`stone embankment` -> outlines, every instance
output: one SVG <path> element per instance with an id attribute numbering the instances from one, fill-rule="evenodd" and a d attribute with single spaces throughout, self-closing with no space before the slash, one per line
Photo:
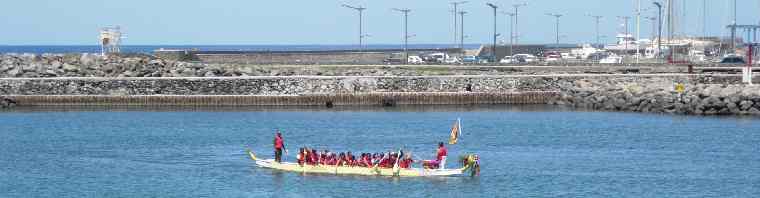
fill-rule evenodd
<path id="1" fill-rule="evenodd" d="M 489 69 L 475 68 L 468 68 L 430 67 L 418 68 L 387 66 L 362 66 L 340 65 L 327 66 L 301 65 L 262 65 L 240 64 L 211 64 L 199 62 L 192 62 L 170 61 L 144 55 L 106 58 L 92 54 L 65 54 L 61 55 L 49 54 L 38 55 L 32 54 L 1 54 L 0 59 L 0 78 L 27 78 L 50 77 L 235 77 L 258 76 L 412 76 L 445 75 L 513 74 L 520 71 L 509 68 L 493 68 Z"/>
<path id="2" fill-rule="evenodd" d="M 409 66 L 387 65 L 268 65 L 246 64 L 226 64 L 214 63 L 169 61 L 147 55 L 129 55 L 105 58 L 101 56 L 92 54 L 0 54 L 0 78 L 7 78 L 68 77 L 235 77 L 258 76 L 425 76 L 448 75 L 512 75 L 519 74 L 523 75 L 564 74 L 602 74 L 625 73 L 684 73 L 688 71 L 688 66 L 642 65 L 637 66 L 617 65 L 533 66 L 493 66 L 459 65 L 448 66 L 442 65 L 413 65 Z M 716 67 L 712 66 L 700 66 L 693 70 L 697 72 L 710 72 L 714 71 L 731 72 L 739 72 L 740 68 L 729 66 Z"/>
<path id="3" fill-rule="evenodd" d="M 130 56 L 105 59 L 100 56 L 85 54 L 53 55 L 7 54 L 0 57 L 0 96 L 8 96 L 0 105 L 8 107 L 16 103 L 12 99 L 27 97 L 71 96 L 75 98 L 85 96 L 118 96 L 114 97 L 96 97 L 90 100 L 98 101 L 125 96 L 199 96 L 271 96 L 306 97 L 328 94 L 336 97 L 380 93 L 399 93 L 404 96 L 414 93 L 427 93 L 417 96 L 420 100 L 409 100 L 410 104 L 424 103 L 425 97 L 441 97 L 436 93 L 475 93 L 467 96 L 480 97 L 477 93 L 560 93 L 543 95 L 555 98 L 547 100 L 535 100 L 552 104 L 601 110 L 647 112 L 699 115 L 760 115 L 760 88 L 756 86 L 742 85 L 738 74 L 685 74 L 681 73 L 651 74 L 625 74 L 615 67 L 570 67 L 560 70 L 555 67 L 423 67 L 367 66 L 363 67 L 341 66 L 281 66 L 229 65 L 166 61 L 147 56 Z M 683 84 L 683 91 L 676 90 L 676 84 Z M 436 100 L 445 101 L 445 97 Z"/>
<path id="4" fill-rule="evenodd" d="M 618 78 L 616 79 L 595 80 L 585 79 L 562 83 L 560 87 L 562 95 L 553 104 L 600 110 L 619 111 L 646 112 L 695 115 L 760 115 L 760 86 L 747 85 L 732 83 L 707 84 L 689 79 L 674 80 L 670 79 L 636 79 Z M 680 90 L 678 84 L 684 87 Z"/>

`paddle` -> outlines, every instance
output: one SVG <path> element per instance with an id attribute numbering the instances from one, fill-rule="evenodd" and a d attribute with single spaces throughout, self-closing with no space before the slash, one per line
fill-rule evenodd
<path id="1" fill-rule="evenodd" d="M 393 166 L 394 173 L 397 177 L 399 175 L 400 171 L 399 165 L 398 163 L 399 161 L 402 156 L 401 155 L 401 151 L 402 151 L 400 148 L 398 154 L 397 152 L 397 157 L 394 163 L 394 168 Z"/>

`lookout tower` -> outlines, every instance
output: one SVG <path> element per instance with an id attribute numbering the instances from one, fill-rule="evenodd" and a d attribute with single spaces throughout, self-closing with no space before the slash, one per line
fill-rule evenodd
<path id="1" fill-rule="evenodd" d="M 106 27 L 101 29 L 99 38 L 100 42 L 102 55 L 104 55 L 116 53 L 120 53 L 120 48 L 122 36 L 122 33 L 119 26 L 114 27 Z"/>

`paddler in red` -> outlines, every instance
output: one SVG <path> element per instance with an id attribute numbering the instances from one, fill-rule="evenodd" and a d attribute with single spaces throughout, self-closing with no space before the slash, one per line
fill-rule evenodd
<path id="1" fill-rule="evenodd" d="M 399 162 L 399 166 L 402 168 L 407 168 L 405 169 L 411 168 L 411 166 L 414 161 L 412 158 L 411 154 L 406 154 L 406 152 L 403 156 L 403 157 Z"/>
<path id="2" fill-rule="evenodd" d="M 275 161 L 279 163 L 281 162 L 282 153 L 285 148 L 284 141 L 280 132 L 277 129 L 276 135 L 274 139 L 275 160 Z M 286 153 L 288 152 L 286 151 L 285 151 Z"/>
<path id="3" fill-rule="evenodd" d="M 302 166 L 304 165 L 305 159 L 307 155 L 307 151 L 306 153 L 305 148 L 303 148 L 303 147 L 299 149 L 299 153 L 297 155 L 297 163 Z"/>
<path id="4" fill-rule="evenodd" d="M 312 149 L 310 158 L 311 162 L 310 165 L 317 165 L 319 162 L 319 156 L 318 152 L 314 149 Z"/>
<path id="5" fill-rule="evenodd" d="M 437 155 L 436 159 L 438 162 L 439 169 L 444 169 L 447 156 L 447 150 L 445 147 L 443 142 L 439 142 L 439 147 L 437 151 Z"/>

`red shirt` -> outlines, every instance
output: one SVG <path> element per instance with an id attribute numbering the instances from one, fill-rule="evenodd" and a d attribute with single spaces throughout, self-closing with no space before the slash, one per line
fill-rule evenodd
<path id="1" fill-rule="evenodd" d="M 277 149 L 282 149 L 284 142 L 283 144 L 283 139 L 280 137 L 275 137 L 274 144 L 274 148 Z"/>
<path id="2" fill-rule="evenodd" d="M 447 155 L 447 151 L 445 147 L 441 147 L 438 149 L 437 156 L 437 160 L 441 161 L 445 155 L 446 157 Z"/>
<path id="3" fill-rule="evenodd" d="M 319 160 L 317 155 L 318 154 L 312 153 L 311 158 L 311 162 L 312 164 L 316 164 L 318 161 Z"/>

